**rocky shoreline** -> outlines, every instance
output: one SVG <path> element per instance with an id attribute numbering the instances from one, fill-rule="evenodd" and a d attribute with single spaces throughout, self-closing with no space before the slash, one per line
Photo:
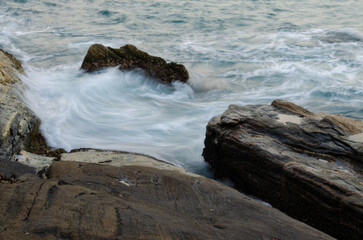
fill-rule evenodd
<path id="1" fill-rule="evenodd" d="M 24 104 L 21 97 L 22 84 L 17 74 L 23 74 L 20 62 L 4 51 L 0 51 L 0 112 L 1 116 L 0 123 L 0 238 L 29 239 L 279 239 L 334 239 L 329 236 L 270 207 L 216 181 L 187 172 L 180 168 L 147 156 L 138 154 L 90 149 L 80 149 L 67 153 L 63 150 L 50 148 L 38 130 L 40 121 Z M 277 100 L 272 107 L 274 112 L 254 114 L 234 105 L 223 115 L 212 119 L 207 128 L 204 155 L 213 168 L 217 176 L 230 177 L 237 187 L 271 202 L 273 206 L 338 238 L 361 236 L 361 187 L 360 183 L 362 149 L 359 132 L 361 127 L 359 120 L 349 125 L 329 115 L 315 121 L 320 122 L 319 137 L 328 131 L 333 143 L 313 137 L 311 142 L 321 142 L 321 148 L 311 144 L 304 148 L 301 142 L 290 144 L 298 135 L 296 121 L 303 121 L 315 115 L 295 105 Z M 269 163 L 261 159 L 261 155 L 279 155 L 280 149 L 273 149 L 267 154 L 262 152 L 258 144 L 273 138 L 274 134 L 267 131 L 272 128 L 285 131 L 285 124 L 294 134 L 281 134 L 272 142 L 282 142 L 286 148 L 301 149 L 296 153 L 290 153 L 285 149 L 280 158 Z M 340 161 L 351 165 L 340 170 L 340 179 L 331 179 L 328 173 L 322 177 L 313 173 L 329 163 L 330 154 L 336 154 Z M 164 78 L 156 74 L 165 61 L 158 57 L 157 70 L 144 69 L 146 74 L 166 82 L 177 80 L 187 81 L 188 74 L 185 68 L 178 65 L 178 70 Z M 242 150 L 251 155 L 256 166 L 247 161 L 240 164 L 241 147 L 235 144 L 244 136 L 265 140 L 250 144 L 251 149 Z M 120 53 L 113 62 L 103 58 L 100 64 L 94 63 L 88 71 L 92 71 L 99 67 L 122 65 L 129 66 L 123 69 L 135 69 L 137 61 L 132 57 L 130 65 L 119 59 Z M 340 235 L 321 227 L 312 220 L 314 215 L 323 214 L 326 219 L 344 234 Z M 286 164 L 286 157 L 293 158 L 300 154 L 309 156 L 309 168 L 301 164 Z M 281 121 L 277 123 L 268 119 L 270 125 L 257 131 L 258 116 L 265 120 L 269 117 Z M 311 216 L 306 214 L 308 221 L 297 214 L 289 212 L 289 208 L 316 212 Z M 114 56 L 116 50 L 95 45 L 107 52 L 112 51 Z M 320 161 L 314 165 L 313 155 L 316 151 Z M 155 58 L 131 47 L 138 54 Z M 283 169 L 289 169 L 289 174 L 278 175 Z M 242 126 L 247 124 L 254 127 L 245 131 Z M 303 202 L 307 197 L 312 199 L 311 203 Z M 245 122 L 251 115 L 255 121 Z M 282 161 L 284 167 L 278 166 L 278 161 Z M 305 176 L 304 182 L 300 182 L 300 176 Z M 331 144 L 336 144 L 337 148 L 329 148 Z M 339 135 L 345 136 L 339 143 Z M 275 195 L 271 199 L 264 196 Z M 316 203 L 325 201 L 325 205 Z M 226 137 L 221 139 L 218 134 Z M 308 131 L 310 136 L 314 131 Z M 330 192 L 324 192 L 329 187 Z M 337 209 L 336 203 L 342 210 Z"/>

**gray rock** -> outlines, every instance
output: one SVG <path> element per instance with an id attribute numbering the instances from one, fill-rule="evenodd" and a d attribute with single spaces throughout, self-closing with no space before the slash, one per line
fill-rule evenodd
<path id="1" fill-rule="evenodd" d="M 362 136 L 363 122 L 358 120 L 330 114 L 314 114 L 292 103 L 276 99 L 271 105 L 256 105 L 242 106 L 232 105 L 222 115 L 212 118 L 208 124 L 203 155 L 205 159 L 211 166 L 217 177 L 229 177 L 239 189 L 247 193 L 258 197 L 294 217 L 335 237 L 342 239 L 363 239 L 363 194 L 362 175 L 363 147 Z"/>
<path id="2" fill-rule="evenodd" d="M 39 119 L 23 104 L 20 93 L 23 86 L 17 74 L 23 74 L 21 63 L 10 54 L 0 50 L 0 128 L 0 161 L 5 161 L 14 160 L 14 157 L 20 150 L 25 148 L 29 137 L 39 123 Z"/>
<path id="3" fill-rule="evenodd" d="M 16 161 L 19 163 L 26 165 L 30 167 L 35 168 L 35 173 L 39 175 L 46 172 L 49 167 L 55 159 L 56 158 L 51 157 L 43 156 L 31 153 L 24 150 L 21 150 L 19 154 L 19 155 L 16 156 Z"/>
<path id="4" fill-rule="evenodd" d="M 62 154 L 63 159 L 80 161 L 57 161 L 52 164 L 48 173 L 48 179 L 30 179 L 26 181 L 0 185 L 0 239 L 167 239 L 310 239 L 333 239 L 323 233 L 291 218 L 277 210 L 249 198 L 235 190 L 209 179 L 185 172 L 181 169 L 146 156 L 127 153 L 89 150 L 68 154 Z M 98 164 L 84 162 L 98 162 Z"/>

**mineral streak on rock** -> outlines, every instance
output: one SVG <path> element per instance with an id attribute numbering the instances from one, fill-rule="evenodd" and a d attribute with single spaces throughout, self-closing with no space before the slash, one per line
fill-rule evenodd
<path id="1" fill-rule="evenodd" d="M 162 81 L 167 82 L 177 81 L 186 82 L 189 78 L 188 72 L 183 65 L 172 62 L 168 63 L 162 58 L 149 55 L 149 54 L 138 49 L 132 45 L 126 45 L 118 49 L 104 46 L 100 44 L 94 44 L 89 49 L 82 64 L 81 69 L 91 72 L 104 68 L 118 66 L 120 70 L 125 70 L 142 69 L 149 76 Z"/>
<path id="2" fill-rule="evenodd" d="M 290 215 L 339 239 L 363 239 L 363 188 L 362 179 L 363 145 L 360 139 L 360 132 L 363 127 L 363 122 L 358 120 L 330 114 L 314 114 L 292 103 L 281 100 L 276 100 L 270 105 L 253 105 L 243 106 L 231 105 L 226 112 L 211 119 L 207 127 L 203 157 L 211 165 L 216 177 L 228 177 L 234 182 L 235 186 L 244 192 L 258 197 Z"/>
<path id="3" fill-rule="evenodd" d="M 220 240 L 247 239 L 333 239 L 327 235 L 291 218 L 277 210 L 251 199 L 240 193 L 215 181 L 184 172 L 171 165 L 148 157 L 135 154 L 90 150 L 83 150 L 68 154 L 62 154 L 62 158 L 73 161 L 57 161 L 52 164 L 48 172 L 48 179 L 36 179 L 0 185 L 0 239 L 165 239 L 216 239 Z M 96 162 L 100 164 L 84 163 L 84 161 Z M 82 162 L 72 162 L 78 159 Z"/>

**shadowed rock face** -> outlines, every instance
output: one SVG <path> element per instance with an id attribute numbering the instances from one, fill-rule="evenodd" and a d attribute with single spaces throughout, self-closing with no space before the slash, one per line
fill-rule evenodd
<path id="1" fill-rule="evenodd" d="M 94 44 L 89 48 L 88 52 L 83 61 L 81 68 L 89 72 L 95 71 L 107 67 L 119 66 L 120 70 L 127 70 L 140 69 L 144 70 L 147 75 L 159 80 L 166 82 L 178 81 L 185 82 L 189 79 L 189 73 L 183 65 L 172 62 L 168 64 L 163 58 L 152 56 L 147 53 L 137 49 L 134 45 L 126 45 L 118 49 L 115 49 L 110 47 L 106 47 L 100 44 Z"/>
<path id="2" fill-rule="evenodd" d="M 287 216 L 277 210 L 251 199 L 240 193 L 215 181 L 185 172 L 181 169 L 145 156 L 133 154 L 103 151 L 87 150 L 88 151 L 62 154 L 62 158 L 69 161 L 59 161 L 52 164 L 48 173 L 48 179 L 31 179 L 26 181 L 0 185 L 0 239 L 64 239 L 209 239 L 332 239 L 332 238 L 310 227 Z M 87 161 L 100 163 L 83 163 Z M 83 162 L 72 162 L 78 159 Z"/>
<path id="3" fill-rule="evenodd" d="M 241 106 L 231 105 L 226 112 L 211 119 L 207 127 L 204 154 L 205 160 L 209 162 L 217 177 L 228 177 L 235 183 L 236 187 L 247 193 L 257 196 L 292 216 L 333 236 L 342 239 L 363 239 L 363 187 L 362 182 L 363 138 L 362 134 L 363 122 L 355 119 L 346 118 L 339 115 L 321 114 L 314 114 L 290 102 L 280 100 L 276 100 L 270 105 L 257 105 Z"/>

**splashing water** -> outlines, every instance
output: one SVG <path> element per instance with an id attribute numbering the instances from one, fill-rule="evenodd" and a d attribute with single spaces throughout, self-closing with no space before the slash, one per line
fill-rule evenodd
<path id="1" fill-rule="evenodd" d="M 23 61 L 27 76 L 21 76 L 27 87 L 24 93 L 25 100 L 42 121 L 41 130 L 50 145 L 68 150 L 83 147 L 111 149 L 144 153 L 172 162 L 194 172 L 209 176 L 208 169 L 201 156 L 206 126 L 210 118 L 225 111 L 229 104 L 269 104 L 273 99 L 282 98 L 292 101 L 312 111 L 323 111 L 363 119 L 363 18 L 361 14 L 362 2 L 356 0 L 320 2 L 310 0 L 306 1 L 201 1 L 102 1 L 98 0 L 46 1 L 0 1 L 0 46 L 13 53 Z M 146 77 L 140 72 L 123 72 L 113 68 L 90 74 L 82 72 L 79 68 L 89 46 L 94 43 L 101 43 L 115 48 L 130 43 L 147 52 L 186 65 L 191 77 L 187 85 L 178 82 L 166 85 Z"/>

